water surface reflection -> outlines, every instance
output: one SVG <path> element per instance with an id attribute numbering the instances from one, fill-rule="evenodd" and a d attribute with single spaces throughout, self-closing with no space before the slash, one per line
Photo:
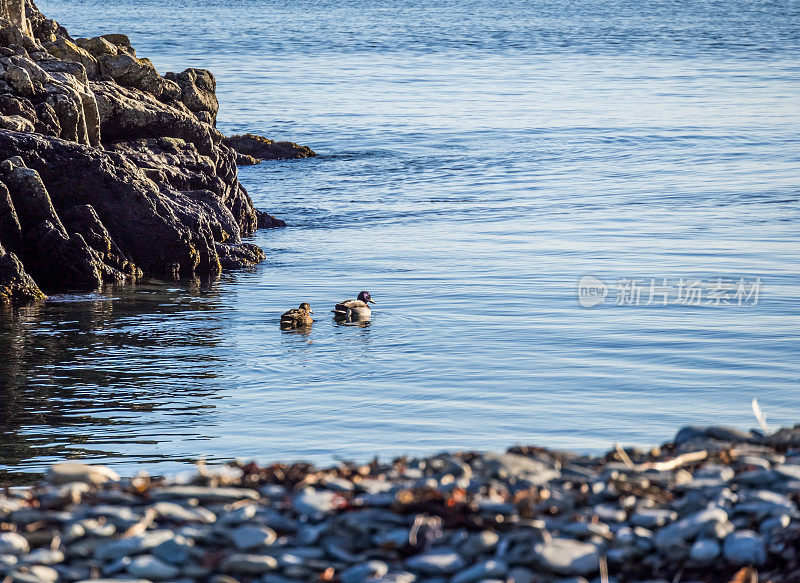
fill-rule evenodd
<path id="1" fill-rule="evenodd" d="M 125 441 L 132 451 L 124 454 L 136 459 L 163 458 L 154 444 L 175 438 L 176 431 L 185 439 L 203 438 L 200 428 L 209 425 L 209 411 L 213 411 L 220 368 L 225 355 L 222 333 L 226 312 L 213 285 L 197 280 L 171 284 L 152 282 L 97 294 L 56 296 L 45 302 L 29 306 L 1 308 L 0 323 L 0 465 L 14 467 L 35 459 L 39 465 L 64 456 L 97 459 L 119 456 L 118 442 Z M 148 430 L 168 417 L 163 432 Z M 150 453 L 137 453 L 137 445 L 144 446 Z"/>

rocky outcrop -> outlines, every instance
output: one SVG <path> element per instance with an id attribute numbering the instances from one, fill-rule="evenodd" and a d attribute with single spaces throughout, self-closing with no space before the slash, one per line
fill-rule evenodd
<path id="1" fill-rule="evenodd" d="M 239 154 L 261 160 L 284 159 L 293 159 L 313 157 L 317 154 L 306 146 L 302 146 L 292 142 L 284 141 L 277 142 L 264 137 L 248 133 L 248 134 L 231 136 L 224 139 L 223 143 L 232 148 Z"/>
<path id="2" fill-rule="evenodd" d="M 9 253 L 0 244 L 0 301 L 20 300 L 27 301 L 41 299 L 45 297 L 31 277 L 25 271 L 20 261 L 14 253 Z"/>
<path id="3" fill-rule="evenodd" d="M 214 76 L 208 71 L 193 68 L 161 76 L 150 61 L 137 55 L 127 36 L 114 33 L 91 38 L 72 38 L 64 28 L 43 16 L 31 0 L 0 0 L 0 162 L 0 222 L 0 299 L 33 299 L 41 297 L 41 289 L 92 288 L 105 284 L 135 281 L 145 273 L 160 276 L 197 274 L 216 275 L 222 270 L 251 265 L 264 259 L 262 250 L 241 240 L 260 227 L 284 226 L 283 222 L 255 209 L 245 188 L 238 181 L 237 164 L 257 161 L 228 144 L 247 149 L 242 140 L 226 141 L 215 126 L 219 107 Z M 259 158 L 313 156 L 309 149 L 250 136 Z"/>

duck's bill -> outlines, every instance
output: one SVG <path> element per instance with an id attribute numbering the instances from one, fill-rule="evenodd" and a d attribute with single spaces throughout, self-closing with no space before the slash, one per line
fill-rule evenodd
<path id="1" fill-rule="evenodd" d="M 369 303 L 376 303 L 373 299 L 369 299 L 368 302 Z"/>
<path id="2" fill-rule="evenodd" d="M 310 314 L 315 314 L 315 312 L 313 311 L 309 311 Z"/>

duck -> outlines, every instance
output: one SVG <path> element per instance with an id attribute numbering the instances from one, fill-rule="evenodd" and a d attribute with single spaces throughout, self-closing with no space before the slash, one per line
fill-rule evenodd
<path id="1" fill-rule="evenodd" d="M 346 300 L 336 304 L 333 310 L 335 319 L 349 321 L 368 320 L 371 315 L 371 310 L 368 303 L 376 303 L 371 297 L 369 291 L 363 291 L 358 294 L 357 299 L 353 300 Z"/>
<path id="2" fill-rule="evenodd" d="M 309 303 L 307 301 L 300 304 L 299 308 L 290 309 L 281 316 L 280 325 L 282 329 L 295 329 L 309 326 L 314 322 L 310 314 L 314 314 Z"/>

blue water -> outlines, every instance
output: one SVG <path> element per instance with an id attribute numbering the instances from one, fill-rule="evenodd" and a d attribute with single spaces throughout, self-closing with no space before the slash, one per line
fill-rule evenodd
<path id="1" fill-rule="evenodd" d="M 66 296 L 1 316 L 0 335 L 5 361 L 0 468 L 35 472 L 54 460 L 75 455 L 133 472 L 138 461 L 167 472 L 196 457 L 313 460 L 428 453 L 449 448 L 498 449 L 520 442 L 596 451 L 616 442 L 651 444 L 669 439 L 681 424 L 756 425 L 749 405 L 755 396 L 773 426 L 800 422 L 800 220 L 800 2 L 730 1 L 619 2 L 586 0 L 428 2 L 107 1 L 42 0 L 39 7 L 78 36 L 124 31 L 161 72 L 206 67 L 217 75 L 223 133 L 253 132 L 310 145 L 321 155 L 313 159 L 264 163 L 240 173 L 257 206 L 288 220 L 290 228 L 255 235 L 268 260 L 255 269 L 227 274 L 217 282 L 154 282 L 88 296 Z M 615 305 L 613 292 L 603 304 L 586 309 L 578 304 L 577 281 L 587 274 L 612 285 L 620 278 L 730 280 L 761 281 L 757 305 Z M 378 303 L 369 327 L 337 326 L 327 313 L 333 303 L 368 288 Z M 309 333 L 279 331 L 279 313 L 303 301 L 311 301 L 318 319 Z"/>

